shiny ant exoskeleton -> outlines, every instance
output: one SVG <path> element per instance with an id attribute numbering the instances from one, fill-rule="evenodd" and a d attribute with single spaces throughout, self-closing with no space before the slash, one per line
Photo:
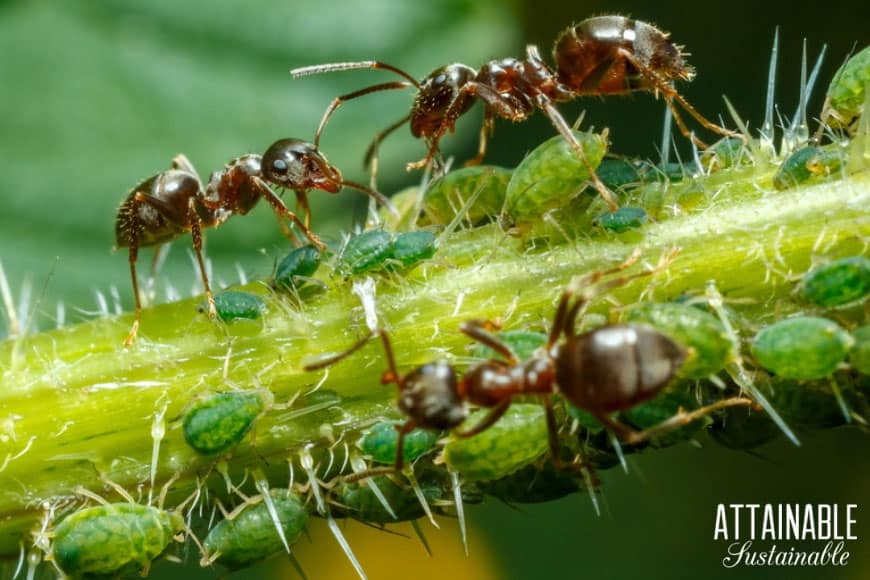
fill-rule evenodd
<path id="1" fill-rule="evenodd" d="M 457 437 L 471 437 L 491 427 L 504 415 L 516 395 L 536 395 L 544 397 L 551 455 L 555 465 L 561 468 L 571 467 L 560 460 L 558 430 L 551 395 L 559 394 L 572 404 L 588 412 L 627 444 L 636 444 L 726 407 L 752 405 L 752 400 L 740 397 L 726 398 L 687 413 L 681 412 L 666 421 L 642 431 L 637 431 L 612 417 L 613 413 L 626 410 L 655 396 L 670 384 L 686 357 L 686 351 L 666 335 L 649 326 L 631 323 L 606 325 L 580 334 L 575 333 L 575 319 L 591 300 L 609 290 L 641 277 L 652 275 L 667 265 L 673 255 L 666 256 L 656 268 L 599 282 L 603 278 L 625 270 L 637 261 L 639 254 L 635 253 L 619 266 L 582 277 L 563 292 L 554 316 L 547 342 L 526 361 L 521 361 L 510 347 L 490 332 L 498 328 L 496 324 L 481 320 L 467 321 L 459 327 L 463 333 L 501 355 L 505 360 L 490 359 L 473 366 L 460 376 L 452 365 L 443 361 L 424 364 L 402 376 L 397 369 L 390 340 L 385 330 L 372 331 L 344 352 L 304 367 L 308 371 L 331 366 L 357 351 L 376 334 L 382 339 L 388 367 L 382 376 L 382 384 L 395 383 L 399 389 L 398 408 L 408 419 L 398 428 L 397 459 L 392 467 L 371 469 L 348 477 L 354 480 L 380 473 L 400 471 L 404 465 L 403 437 L 416 427 L 437 430 L 452 430 Z M 468 416 L 467 403 L 491 410 L 477 425 L 465 430 L 457 429 Z"/>
<path id="2" fill-rule="evenodd" d="M 741 137 L 709 121 L 679 94 L 672 83 L 677 80 L 692 80 L 695 71 L 685 62 L 681 47 L 670 41 L 667 34 L 647 23 L 620 16 L 611 15 L 590 18 L 568 28 L 556 40 L 553 51 L 556 66 L 554 71 L 543 61 L 536 46 L 529 44 L 525 60 L 507 58 L 488 62 L 477 71 L 463 64 L 451 64 L 435 70 L 420 82 L 396 67 L 377 61 L 352 62 L 317 65 L 293 69 L 291 73 L 296 77 L 326 72 L 367 68 L 389 70 L 402 76 L 408 81 L 377 84 L 336 98 L 328 107 L 320 123 L 315 139 L 316 144 L 329 118 L 343 102 L 378 91 L 414 86 L 417 91 L 410 113 L 377 135 L 367 157 L 372 155 L 382 139 L 406 122 L 410 122 L 412 136 L 424 139 L 428 145 L 427 155 L 419 161 L 408 164 L 408 170 L 423 167 L 437 157 L 439 141 L 447 131 L 452 131 L 458 118 L 471 108 L 476 97 L 485 104 L 485 112 L 477 156 L 467 164 L 479 164 L 485 156 L 487 135 L 491 132 L 495 116 L 516 122 L 523 121 L 538 109 L 542 110 L 583 161 L 592 178 L 593 184 L 613 211 L 618 207 L 612 194 L 593 171 L 569 125 L 554 106 L 587 95 L 624 94 L 635 91 L 650 91 L 663 95 L 682 133 L 703 149 L 706 145 L 689 131 L 674 104 L 676 102 L 706 129 L 723 135 Z"/>
<path id="3" fill-rule="evenodd" d="M 362 191 L 388 207 L 390 202 L 380 193 L 360 184 L 344 180 L 341 174 L 313 144 L 295 139 L 282 139 L 272 144 L 263 155 L 247 154 L 231 161 L 223 169 L 212 174 L 208 184 L 204 188 L 196 171 L 185 155 L 179 155 L 173 160 L 171 169 L 148 178 L 133 188 L 118 210 L 115 230 L 117 247 L 129 247 L 129 260 L 135 303 L 135 319 L 124 344 L 131 345 L 138 331 L 141 311 L 136 265 L 139 247 L 162 245 L 189 231 L 193 238 L 193 244 L 209 306 L 209 315 L 214 318 L 216 311 L 202 254 L 202 229 L 219 226 L 233 215 L 245 215 L 264 197 L 277 215 L 291 220 L 313 244 L 324 250 L 326 246 L 309 228 L 310 216 L 306 190 L 316 189 L 335 194 L 345 186 Z M 304 220 L 288 209 L 269 185 L 293 190 L 304 213 Z"/>

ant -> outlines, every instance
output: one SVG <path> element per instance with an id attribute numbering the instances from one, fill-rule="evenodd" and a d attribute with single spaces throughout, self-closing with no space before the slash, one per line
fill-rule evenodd
<path id="1" fill-rule="evenodd" d="M 129 262 L 135 302 L 135 319 L 124 344 L 129 347 L 137 336 L 141 313 L 141 306 L 136 269 L 139 248 L 164 244 L 189 231 L 192 238 L 211 318 L 217 314 L 202 254 L 202 229 L 220 226 L 233 215 L 246 215 L 262 197 L 269 203 L 276 215 L 291 220 L 314 245 L 323 250 L 327 247 L 309 228 L 310 218 L 307 190 L 317 189 L 336 194 L 345 186 L 364 192 L 390 209 L 392 204 L 381 193 L 362 185 L 343 179 L 341 174 L 313 144 L 295 139 L 281 139 L 272 144 L 263 155 L 248 154 L 232 160 L 222 169 L 212 174 L 207 186 L 203 187 L 195 168 L 183 153 L 174 158 L 170 169 L 149 177 L 134 187 L 118 210 L 115 227 L 117 247 L 129 247 Z M 280 197 L 270 188 L 269 184 L 295 191 L 298 205 L 305 211 L 303 220 L 286 207 Z M 282 222 L 284 233 L 291 233 Z"/>
<path id="2" fill-rule="evenodd" d="M 438 155 L 438 143 L 447 131 L 453 132 L 457 119 L 469 110 L 477 97 L 486 107 L 480 134 L 478 154 L 467 165 L 480 164 L 485 156 L 487 136 L 491 133 L 496 116 L 516 122 L 524 121 L 538 109 L 542 110 L 584 163 L 595 187 L 612 211 L 619 208 L 613 196 L 594 171 L 569 126 L 554 104 L 571 101 L 585 95 L 605 95 L 624 94 L 635 91 L 650 91 L 662 94 L 681 132 L 700 148 L 707 148 L 706 144 L 689 131 L 674 103 L 678 104 L 706 129 L 727 136 L 744 138 L 709 121 L 678 93 L 673 84 L 677 80 L 691 81 L 695 70 L 685 62 L 681 47 L 670 41 L 668 35 L 650 24 L 621 16 L 610 15 L 590 18 L 568 28 L 557 39 L 554 46 L 555 72 L 543 61 L 536 46 L 528 44 L 525 59 L 505 58 L 488 62 L 477 71 L 463 64 L 453 63 L 437 69 L 419 82 L 401 69 L 378 61 L 348 62 L 308 66 L 290 70 L 293 76 L 298 77 L 326 72 L 360 69 L 375 69 L 393 71 L 408 80 L 378 84 L 335 98 L 324 113 L 315 137 L 315 145 L 329 118 L 345 101 L 383 90 L 414 87 L 417 91 L 410 113 L 377 135 L 366 156 L 366 165 L 375 154 L 380 141 L 408 121 L 412 135 L 427 141 L 428 151 L 424 159 L 406 165 L 409 170 L 425 167 Z"/>
<path id="3" fill-rule="evenodd" d="M 638 260 L 639 253 L 635 252 L 619 266 L 585 275 L 567 287 L 560 298 L 546 343 L 526 361 L 520 361 L 511 348 L 491 332 L 500 326 L 490 321 L 474 319 L 460 324 L 461 332 L 498 353 L 504 360 L 490 359 L 473 366 L 460 376 L 452 365 L 443 361 L 424 364 L 404 375 L 398 372 L 388 333 L 381 329 L 372 331 L 344 352 L 305 367 L 309 371 L 331 366 L 357 351 L 376 333 L 381 339 L 388 367 L 382 376 L 382 384 L 396 383 L 399 391 L 398 406 L 408 419 L 398 427 L 397 459 L 392 467 L 377 468 L 345 477 L 355 480 L 383 473 L 400 472 L 404 466 L 403 446 L 404 436 L 416 427 L 437 430 L 452 430 L 457 437 L 471 437 L 484 431 L 496 423 L 510 407 L 513 397 L 521 395 L 536 395 L 544 397 L 550 453 L 557 468 L 564 469 L 583 466 L 578 461 L 567 465 L 560 458 L 557 424 L 551 395 L 558 393 L 574 405 L 590 413 L 627 444 L 633 445 L 691 422 L 722 408 L 753 405 L 750 399 L 739 397 L 723 399 L 687 413 L 682 411 L 657 425 L 639 432 L 611 417 L 612 413 L 623 411 L 654 397 L 670 384 L 686 357 L 686 351 L 666 335 L 649 326 L 631 323 L 606 325 L 580 334 L 575 333 L 575 320 L 592 299 L 638 278 L 654 274 L 668 265 L 676 252 L 666 255 L 654 269 L 601 281 L 628 268 Z M 467 403 L 491 410 L 477 425 L 465 430 L 457 429 L 468 416 Z"/>

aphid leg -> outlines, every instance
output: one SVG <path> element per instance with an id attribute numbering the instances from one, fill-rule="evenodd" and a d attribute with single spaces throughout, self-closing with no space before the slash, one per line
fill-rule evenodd
<path id="1" fill-rule="evenodd" d="M 286 207 L 278 196 L 260 178 L 252 177 L 251 181 L 262 197 L 269 203 L 276 215 L 286 218 L 293 222 L 312 243 L 322 251 L 326 251 L 327 247 L 305 224 L 302 220 Z"/>
<path id="2" fill-rule="evenodd" d="M 619 54 L 636 67 L 644 77 L 653 82 L 656 89 L 662 92 L 674 113 L 674 117 L 683 134 L 688 138 L 692 139 L 681 121 L 675 109 L 671 104 L 671 100 L 674 100 L 700 124 L 705 128 L 720 135 L 739 138 L 745 142 L 747 138 L 742 134 L 724 128 L 708 120 L 702 115 L 684 98 L 680 95 L 672 85 L 662 80 L 660 76 L 637 59 L 634 54 L 624 49 L 618 49 Z"/>
<path id="3" fill-rule="evenodd" d="M 191 226 L 191 233 L 193 240 L 193 245 L 199 266 L 204 288 L 204 292 L 208 303 L 208 314 L 211 319 L 217 318 L 217 311 L 213 295 L 211 291 L 206 268 L 202 253 L 202 227 L 200 217 L 196 210 L 196 198 L 191 197 L 188 202 L 188 216 Z"/>
<path id="4" fill-rule="evenodd" d="M 321 135 L 328 121 L 337 109 L 345 102 L 351 100 L 376 92 L 387 90 L 402 89 L 414 86 L 412 83 L 403 81 L 393 81 L 374 85 L 343 95 L 336 97 L 327 108 L 317 128 L 314 139 L 315 148 L 319 148 Z"/>
<path id="5" fill-rule="evenodd" d="M 486 430 L 496 423 L 505 413 L 511 405 L 511 398 L 507 397 L 492 407 L 487 415 L 473 427 L 464 431 L 457 429 L 453 430 L 454 435 L 461 438 L 467 438 L 472 437 Z"/>
<path id="6" fill-rule="evenodd" d="M 581 145 L 577 140 L 570 127 L 558 111 L 550 99 L 545 95 L 538 93 L 536 96 L 539 107 L 542 109 L 556 129 L 566 140 L 581 160 L 590 177 L 593 186 L 599 193 L 611 212 L 616 211 L 619 207 L 613 194 L 600 179 L 594 169 L 589 162 Z"/>
<path id="7" fill-rule="evenodd" d="M 634 445 L 689 424 L 718 410 L 735 406 L 753 406 L 757 405 L 751 399 L 742 397 L 730 397 L 688 412 L 681 410 L 671 417 L 654 426 L 641 431 L 637 431 L 605 414 L 596 412 L 595 416 L 601 423 L 614 432 L 627 444 Z"/>
<path id="8" fill-rule="evenodd" d="M 490 332 L 494 330 L 499 330 L 500 325 L 492 321 L 477 319 L 471 319 L 460 324 L 460 331 L 476 341 L 486 346 L 503 356 L 511 366 L 515 366 L 519 362 L 518 358 L 511 348 L 496 336 Z"/>

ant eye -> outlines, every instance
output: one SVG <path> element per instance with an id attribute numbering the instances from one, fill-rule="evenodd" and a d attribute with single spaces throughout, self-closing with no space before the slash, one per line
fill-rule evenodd
<path id="1" fill-rule="evenodd" d="M 272 168 L 275 172 L 282 173 L 286 173 L 288 166 L 284 160 L 280 159 L 275 159 L 272 163 Z"/>

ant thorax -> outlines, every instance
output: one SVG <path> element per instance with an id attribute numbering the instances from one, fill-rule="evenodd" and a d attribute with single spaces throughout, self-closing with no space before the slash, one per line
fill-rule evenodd
<path id="1" fill-rule="evenodd" d="M 206 206 L 213 210 L 217 223 L 222 223 L 232 215 L 237 214 L 244 215 L 256 204 L 260 196 L 250 186 L 250 179 L 261 175 L 261 156 L 256 154 L 246 154 L 229 162 L 222 170 L 212 173 L 203 197 L 203 201 Z"/>

